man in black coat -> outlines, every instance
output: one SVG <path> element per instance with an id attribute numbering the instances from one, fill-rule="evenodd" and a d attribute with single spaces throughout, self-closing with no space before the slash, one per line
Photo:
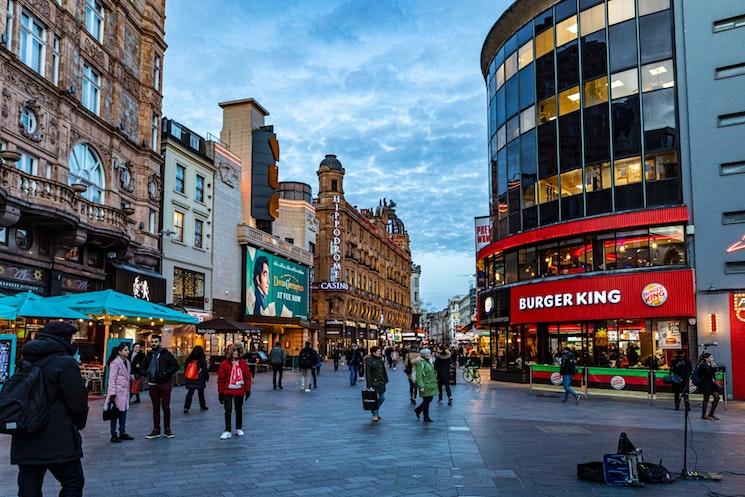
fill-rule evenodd
<path id="1" fill-rule="evenodd" d="M 32 435 L 13 435 L 10 454 L 12 464 L 19 466 L 19 497 L 41 497 L 43 480 L 48 469 L 62 486 L 59 496 L 64 497 L 82 497 L 84 478 L 81 460 L 83 456 L 80 432 L 86 425 L 88 411 L 87 392 L 77 363 L 73 356 L 77 350 L 70 341 L 77 328 L 66 322 L 55 321 L 46 325 L 36 338 L 25 345 L 22 350 L 23 360 L 32 363 L 37 363 L 51 356 L 41 367 L 50 408 L 48 422 L 40 432 Z"/>
<path id="2" fill-rule="evenodd" d="M 161 346 L 161 337 L 154 334 L 151 338 L 151 351 L 148 355 L 143 368 L 143 376 L 146 377 L 153 408 L 153 419 L 154 427 L 152 432 L 145 438 L 152 439 L 161 437 L 160 424 L 160 412 L 162 407 L 163 414 L 164 436 L 168 438 L 174 437 L 171 427 L 171 418 L 170 403 L 172 384 L 172 377 L 179 369 L 178 363 L 173 355 L 166 349 Z"/>

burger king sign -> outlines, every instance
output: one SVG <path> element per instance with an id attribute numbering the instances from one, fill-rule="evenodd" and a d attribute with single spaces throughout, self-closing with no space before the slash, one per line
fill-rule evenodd
<path id="1" fill-rule="evenodd" d="M 668 291 L 666 287 L 658 283 L 648 283 L 643 289 L 641 293 L 642 302 L 651 307 L 658 307 L 664 304 L 668 298 Z"/>

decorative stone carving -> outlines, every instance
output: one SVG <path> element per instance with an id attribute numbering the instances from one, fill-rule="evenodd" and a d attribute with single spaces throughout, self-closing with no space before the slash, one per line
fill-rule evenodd
<path id="1" fill-rule="evenodd" d="M 35 13 L 42 17 L 48 22 L 51 20 L 50 4 L 48 0 L 27 0 L 26 5 L 28 7 Z"/>
<path id="2" fill-rule="evenodd" d="M 135 190 L 134 171 L 131 162 L 122 160 L 114 157 L 114 170 L 118 171 L 120 187 L 124 190 L 131 193 Z"/>
<path id="3" fill-rule="evenodd" d="M 7 118 L 9 115 L 9 100 L 11 96 L 11 92 L 7 88 L 3 88 L 2 93 L 2 106 L 1 113 L 3 118 Z"/>
<path id="4" fill-rule="evenodd" d="M 27 108 L 33 112 L 36 123 L 35 129 L 31 132 L 24 125 L 21 111 L 19 114 L 18 124 L 22 135 L 35 142 L 41 142 L 44 136 L 43 132 L 44 126 L 41 120 L 40 108 L 35 98 L 25 100 L 22 108 Z"/>
<path id="5" fill-rule="evenodd" d="M 105 67 L 105 63 L 107 59 L 106 53 L 94 42 L 88 37 L 85 37 L 83 44 L 83 51 L 93 62 Z"/>
<path id="6" fill-rule="evenodd" d="M 235 188 L 239 181 L 238 176 L 238 171 L 232 166 L 228 163 L 222 160 L 218 160 L 217 164 L 220 177 L 221 181 L 232 188 Z"/>
<path id="7" fill-rule="evenodd" d="M 156 174 L 152 174 L 148 181 L 148 195 L 151 200 L 155 201 L 159 201 L 160 197 L 160 191 L 161 187 L 160 180 L 159 176 Z"/>
<path id="8" fill-rule="evenodd" d="M 138 99 L 140 98 L 140 81 L 130 73 L 120 62 L 116 61 L 111 65 L 111 72 L 115 81 L 119 82 L 128 92 Z"/>

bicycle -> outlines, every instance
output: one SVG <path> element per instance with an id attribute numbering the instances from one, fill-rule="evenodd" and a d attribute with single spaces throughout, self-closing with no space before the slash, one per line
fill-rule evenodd
<path id="1" fill-rule="evenodd" d="M 474 365 L 469 362 L 469 363 L 465 365 L 462 373 L 462 377 L 464 381 L 468 383 L 475 382 L 476 384 L 480 384 L 481 380 L 479 369 Z"/>

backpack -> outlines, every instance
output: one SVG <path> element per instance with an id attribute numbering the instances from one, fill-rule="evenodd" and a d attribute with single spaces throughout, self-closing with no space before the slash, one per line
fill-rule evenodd
<path id="1" fill-rule="evenodd" d="M 660 460 L 660 464 L 644 462 L 637 463 L 637 467 L 640 481 L 644 483 L 654 484 L 657 483 L 672 483 L 673 481 L 670 471 L 662 465 Z"/>
<path id="2" fill-rule="evenodd" d="M 56 355 L 51 355 L 36 363 L 25 362 L 5 384 L 0 392 L 0 433 L 15 435 L 33 435 L 42 430 L 50 418 L 50 403 L 48 399 L 42 369 Z"/>
<path id="3" fill-rule="evenodd" d="M 577 363 L 575 357 L 572 355 L 566 355 L 563 359 L 561 365 L 561 374 L 572 374 L 572 375 L 577 373 Z"/>
<path id="4" fill-rule="evenodd" d="M 199 375 L 199 370 L 197 365 L 197 361 L 192 361 L 187 364 L 185 371 L 184 378 L 187 380 L 193 381 L 198 379 Z"/>
<path id="5" fill-rule="evenodd" d="M 700 365 L 697 365 L 692 374 L 691 378 L 691 382 L 692 382 L 694 386 L 700 386 L 701 382 L 701 376 Z"/>
<path id="6" fill-rule="evenodd" d="M 313 358 L 312 350 L 308 349 L 303 349 L 299 356 L 299 367 L 303 369 L 308 369 L 315 366 Z"/>

